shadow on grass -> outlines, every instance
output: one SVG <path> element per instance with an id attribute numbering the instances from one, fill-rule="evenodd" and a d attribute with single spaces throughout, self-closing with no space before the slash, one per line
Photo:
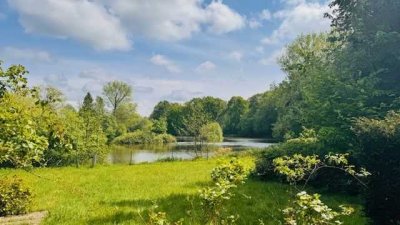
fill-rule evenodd
<path id="1" fill-rule="evenodd" d="M 249 179 L 247 183 L 238 187 L 233 198 L 227 201 L 225 205 L 226 210 L 223 214 L 224 216 L 235 215 L 239 215 L 239 219 L 236 223 L 242 225 L 259 224 L 260 219 L 266 224 L 281 224 L 282 218 L 282 211 L 288 204 L 291 195 L 289 186 L 274 182 L 262 182 Z M 199 196 L 198 194 L 190 195 L 178 194 L 174 194 L 167 197 L 153 200 L 151 199 L 126 199 L 121 201 L 105 202 L 102 204 L 107 204 L 113 207 L 118 207 L 120 211 L 110 216 L 99 218 L 89 221 L 89 225 L 106 224 L 146 224 L 148 220 L 148 212 L 155 204 L 159 207 L 154 211 L 159 212 L 159 211 L 166 212 L 167 216 L 170 221 L 177 221 L 182 218 L 185 220 L 185 224 L 205 224 L 202 221 L 203 216 Z M 327 203 L 338 204 L 337 199 L 343 203 L 356 203 L 351 199 L 346 199 L 342 196 L 327 196 Z M 358 215 L 353 215 L 354 219 L 347 220 L 349 224 L 362 224 L 363 219 Z M 200 183 L 201 186 L 208 186 L 204 183 Z"/>

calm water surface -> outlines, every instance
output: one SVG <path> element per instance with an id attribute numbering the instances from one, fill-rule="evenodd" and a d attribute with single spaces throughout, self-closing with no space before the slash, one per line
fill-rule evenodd
<path id="1" fill-rule="evenodd" d="M 264 148 L 272 144 L 265 139 L 245 138 L 224 138 L 224 141 L 220 143 L 210 144 L 203 146 L 199 152 L 199 146 L 195 146 L 191 138 L 183 138 L 179 138 L 177 143 L 160 146 L 132 146 L 128 147 L 118 146 L 114 146 L 111 152 L 108 156 L 108 161 L 112 164 L 133 164 L 147 162 L 153 162 L 165 159 L 182 159 L 182 160 L 195 158 L 200 156 L 205 157 L 212 155 L 216 149 L 225 148 L 230 148 L 234 151 L 238 151 L 250 148 Z"/>

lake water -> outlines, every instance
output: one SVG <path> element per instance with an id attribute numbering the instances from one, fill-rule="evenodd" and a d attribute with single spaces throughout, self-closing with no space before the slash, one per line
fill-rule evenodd
<path id="1" fill-rule="evenodd" d="M 180 137 L 176 143 L 160 146 L 131 146 L 127 147 L 123 146 L 114 146 L 111 152 L 108 156 L 109 163 L 114 164 L 134 164 L 146 162 L 154 162 L 159 160 L 178 159 L 192 159 L 196 157 L 207 157 L 212 155 L 221 148 L 229 148 L 233 151 L 238 151 L 250 148 L 257 148 L 261 149 L 267 147 L 272 144 L 265 139 L 245 138 L 224 138 L 224 141 L 220 143 L 210 144 L 204 145 L 200 147 L 199 145 L 195 146 L 191 138 L 186 138 Z"/>

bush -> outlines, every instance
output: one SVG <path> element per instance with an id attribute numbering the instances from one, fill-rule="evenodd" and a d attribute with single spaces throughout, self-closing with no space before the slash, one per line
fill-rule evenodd
<path id="1" fill-rule="evenodd" d="M 118 137 L 113 140 L 113 144 L 124 145 L 137 145 L 141 144 L 148 145 L 152 144 L 156 145 L 169 143 L 176 142 L 176 140 L 174 136 L 167 134 L 161 134 L 157 135 L 151 132 L 146 132 L 138 130 L 137 131 L 131 132 Z"/>
<path id="2" fill-rule="evenodd" d="M 120 136 L 114 139 L 113 142 L 114 144 L 127 145 L 147 144 L 148 144 L 152 143 L 154 138 L 152 133 L 148 132 L 144 132 L 139 130 L 138 131 L 130 132 Z"/>
<path id="3" fill-rule="evenodd" d="M 322 129 L 317 133 L 311 129 L 304 129 L 298 138 L 292 138 L 283 143 L 272 145 L 259 153 L 256 162 L 256 167 L 253 175 L 255 175 L 265 180 L 276 179 L 282 177 L 274 172 L 273 159 L 284 156 L 292 156 L 295 154 L 301 154 L 306 156 L 315 155 L 323 157 L 330 152 L 340 152 L 336 149 L 333 149 L 326 143 L 332 133 Z M 349 175 L 330 170 L 325 170 L 323 171 L 319 171 L 317 175 L 311 180 L 310 185 L 320 188 L 326 188 L 330 191 L 335 192 L 344 192 L 348 194 L 358 194 L 360 191 L 360 185 L 352 179 Z M 350 162 L 355 165 L 354 160 L 350 158 Z M 331 140 L 336 138 L 331 136 Z M 324 133 L 323 136 L 319 134 Z"/>
<path id="4" fill-rule="evenodd" d="M 366 193 L 366 209 L 367 213 L 375 222 L 375 224 L 400 224 L 400 215 L 399 211 L 400 207 L 400 113 L 390 112 L 385 118 L 381 120 L 362 118 L 358 120 L 355 124 L 354 130 L 359 140 L 360 147 L 356 153 L 358 154 L 358 159 L 362 165 L 366 167 L 372 174 Z"/>
<path id="5" fill-rule="evenodd" d="M 213 122 L 202 126 L 200 130 L 200 140 L 206 142 L 219 142 L 223 141 L 223 132 L 221 127 L 217 122 Z"/>
<path id="6" fill-rule="evenodd" d="M 28 212 L 29 206 L 31 202 L 31 194 L 30 190 L 23 185 L 22 180 L 16 177 L 0 179 L 0 216 L 15 215 L 24 214 Z"/>
<path id="7" fill-rule="evenodd" d="M 163 141 L 161 142 L 165 144 L 169 143 L 173 143 L 176 142 L 176 138 L 172 135 L 168 134 L 160 134 L 155 137 L 162 139 L 161 140 Z"/>

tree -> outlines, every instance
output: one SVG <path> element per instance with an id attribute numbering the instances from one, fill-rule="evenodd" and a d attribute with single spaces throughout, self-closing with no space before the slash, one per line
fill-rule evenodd
<path id="1" fill-rule="evenodd" d="M 366 169 L 372 173 L 366 193 L 366 210 L 368 215 L 373 219 L 376 224 L 398 224 L 400 221 L 400 214 L 397 212 L 400 207 L 400 143 L 400 112 L 396 113 L 392 111 L 388 113 L 384 119 L 377 119 L 361 118 L 356 121 L 354 128 L 356 134 L 359 141 L 356 153 L 360 162 Z"/>
<path id="2" fill-rule="evenodd" d="M 103 94 L 108 100 L 112 107 L 112 108 L 113 114 L 121 104 L 130 100 L 132 93 L 132 87 L 128 85 L 128 84 L 121 81 L 114 81 L 107 83 L 103 88 Z"/>
<path id="3" fill-rule="evenodd" d="M 5 71 L 1 68 L 2 61 L 0 61 L 0 98 L 1 98 L 8 92 L 18 92 L 25 91 L 29 90 L 27 86 L 27 80 L 26 76 L 29 72 L 26 70 L 24 66 L 20 65 L 13 65 L 10 67 Z"/>
<path id="4" fill-rule="evenodd" d="M 140 116 L 136 111 L 136 104 L 128 102 L 120 104 L 120 105 L 114 112 L 113 114 L 118 124 L 121 125 L 125 126 L 127 130 L 131 131 L 134 130 L 137 124 L 140 120 Z"/>
<path id="5" fill-rule="evenodd" d="M 32 111 L 36 111 L 35 106 L 30 99 L 26 99 L 26 97 L 10 93 L 5 93 L 2 97 L 0 103 L 0 163 L 10 163 L 12 166 L 25 168 L 32 167 L 34 162 L 39 163 L 42 161 L 44 152 L 48 146 L 48 142 L 45 136 L 38 134 L 36 124 L 34 119 L 32 116 Z"/>
<path id="6" fill-rule="evenodd" d="M 153 111 L 150 116 L 151 119 L 158 120 L 162 118 L 167 118 L 170 110 L 173 104 L 167 101 L 161 101 L 154 107 Z"/>
<path id="7" fill-rule="evenodd" d="M 201 141 L 208 142 L 216 143 L 217 142 L 222 142 L 223 140 L 223 134 L 221 126 L 217 122 L 213 122 L 202 126 L 200 130 L 200 137 Z"/>
<path id="8" fill-rule="evenodd" d="M 90 157 L 92 160 L 92 167 L 95 166 L 97 159 L 98 155 L 104 153 L 105 148 L 105 144 L 107 139 L 103 132 L 101 124 L 101 118 L 96 114 L 95 105 L 92 97 L 90 93 L 88 92 L 85 97 L 82 105 L 79 111 L 79 116 L 83 119 L 84 135 L 83 146 L 85 155 L 82 157 Z"/>
<path id="9" fill-rule="evenodd" d="M 237 96 L 235 96 L 230 99 L 228 103 L 227 108 L 224 113 L 223 118 L 223 127 L 224 133 L 229 134 L 239 134 L 240 128 L 240 123 L 245 114 L 248 112 L 249 108 L 249 104 L 246 100 L 241 97 Z"/>
<path id="10" fill-rule="evenodd" d="M 166 118 L 163 117 L 157 120 L 152 120 L 152 132 L 156 133 L 157 134 L 166 134 L 167 132 L 167 122 Z"/>

